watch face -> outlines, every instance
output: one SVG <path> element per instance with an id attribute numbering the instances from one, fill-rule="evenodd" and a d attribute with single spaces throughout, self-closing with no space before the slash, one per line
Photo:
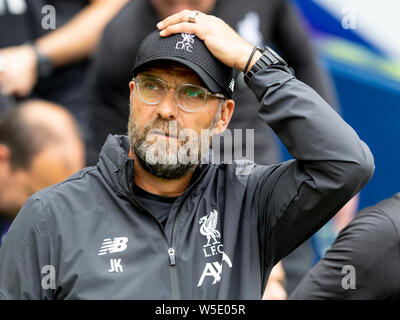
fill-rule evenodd
<path id="1" fill-rule="evenodd" d="M 281 63 L 285 65 L 287 65 L 287 64 L 273 49 L 269 47 L 267 47 L 267 51 L 268 49 L 272 55 L 274 55 L 275 58 Z"/>
<path id="2" fill-rule="evenodd" d="M 49 59 L 41 55 L 39 55 L 38 60 L 38 71 L 39 77 L 46 77 L 50 76 L 53 70 L 53 68 L 52 64 Z"/>

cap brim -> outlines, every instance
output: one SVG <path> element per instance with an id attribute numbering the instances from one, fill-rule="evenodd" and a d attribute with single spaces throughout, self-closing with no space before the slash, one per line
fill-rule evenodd
<path id="1" fill-rule="evenodd" d="M 199 76 L 199 77 L 204 83 L 209 90 L 213 93 L 220 93 L 226 95 L 223 89 L 218 84 L 207 72 L 197 65 L 185 59 L 178 57 L 159 57 L 145 61 L 138 65 L 134 67 L 132 71 L 135 77 L 138 70 L 146 66 L 147 65 L 157 61 L 173 61 L 178 62 L 184 65 L 189 68 Z"/>

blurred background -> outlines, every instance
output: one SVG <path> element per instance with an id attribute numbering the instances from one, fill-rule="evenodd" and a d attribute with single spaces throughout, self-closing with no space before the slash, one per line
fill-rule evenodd
<path id="1" fill-rule="evenodd" d="M 400 128 L 398 124 L 400 117 L 400 20 L 398 16 L 400 9 L 400 2 L 396 0 L 291 0 L 300 13 L 314 43 L 322 66 L 331 74 L 343 118 L 354 128 L 359 135 L 369 146 L 375 158 L 376 170 L 372 179 L 366 187 L 360 192 L 359 209 L 375 204 L 399 191 L 400 171 L 398 164 L 400 156 Z M 284 149 L 286 159 L 290 157 Z"/>
<path id="2" fill-rule="evenodd" d="M 138 45 L 161 18 L 187 7 L 205 12 L 214 13 L 223 19 L 254 45 L 271 45 L 294 67 L 298 78 L 312 87 L 332 105 L 368 145 L 375 157 L 376 170 L 372 179 L 350 205 L 327 224 L 308 241 L 283 260 L 283 264 L 271 276 L 280 285 L 286 281 L 286 293 L 278 292 L 275 297 L 280 299 L 291 292 L 303 276 L 320 258 L 333 242 L 337 234 L 359 210 L 391 197 L 399 191 L 400 171 L 396 165 L 400 154 L 400 87 L 400 20 L 397 16 L 400 11 L 400 0 L 140 0 L 0 0 L 0 245 L 13 219 L 28 196 L 42 188 L 62 180 L 85 165 L 95 164 L 100 149 L 108 133 L 125 133 L 127 120 L 130 73 Z M 267 164 L 292 158 L 286 149 L 258 118 L 255 97 L 238 76 L 235 101 L 243 108 L 238 108 L 232 122 L 238 128 L 256 127 L 256 148 L 260 153 L 256 163 Z M 73 143 L 65 137 L 63 147 L 71 162 L 67 167 L 72 169 L 49 170 L 45 164 L 34 168 L 31 163 L 45 163 L 41 156 L 57 145 L 49 143 L 44 145 L 35 125 L 50 125 L 54 136 L 74 137 Z M 37 123 L 27 123 L 29 113 L 46 112 L 47 116 L 36 117 Z M 36 150 L 26 149 L 28 140 L 38 140 Z M 5 114 L 19 104 L 22 111 Z M 16 161 L 15 150 L 20 150 L 20 162 Z M 18 139 L 14 139 L 15 135 L 28 127 Z M 39 181 L 37 177 L 46 177 L 45 181 Z M 54 159 L 47 159 L 49 163 L 55 163 Z M 27 164 L 19 167 L 18 162 Z M 241 109 L 244 115 L 237 114 Z"/>

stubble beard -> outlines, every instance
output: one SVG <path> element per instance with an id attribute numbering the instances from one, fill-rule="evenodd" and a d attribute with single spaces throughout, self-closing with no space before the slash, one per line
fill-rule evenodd
<path id="1" fill-rule="evenodd" d="M 159 178 L 170 180 L 182 178 L 195 169 L 198 164 L 207 157 L 215 126 L 220 114 L 220 107 L 208 131 L 208 137 L 202 134 L 200 138 L 193 130 L 183 128 L 175 121 L 169 121 L 158 118 L 150 121 L 141 129 L 131 116 L 129 120 L 128 131 L 132 151 L 141 165 L 141 167 L 151 174 Z M 170 137 L 166 138 L 153 133 L 163 134 Z"/>

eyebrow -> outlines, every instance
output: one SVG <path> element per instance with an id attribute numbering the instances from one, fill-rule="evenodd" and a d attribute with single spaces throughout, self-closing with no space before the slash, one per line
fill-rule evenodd
<path id="1" fill-rule="evenodd" d="M 190 84 L 199 86 L 208 90 L 209 90 L 203 82 L 199 79 L 193 79 L 189 82 L 185 82 L 182 84 Z M 156 78 L 160 79 L 166 82 L 169 82 L 159 76 L 155 75 L 152 72 L 151 74 L 151 70 L 144 70 L 144 71 L 139 73 L 138 75 L 155 77 Z M 184 71 L 186 70 L 182 70 L 182 73 L 186 72 Z"/>

